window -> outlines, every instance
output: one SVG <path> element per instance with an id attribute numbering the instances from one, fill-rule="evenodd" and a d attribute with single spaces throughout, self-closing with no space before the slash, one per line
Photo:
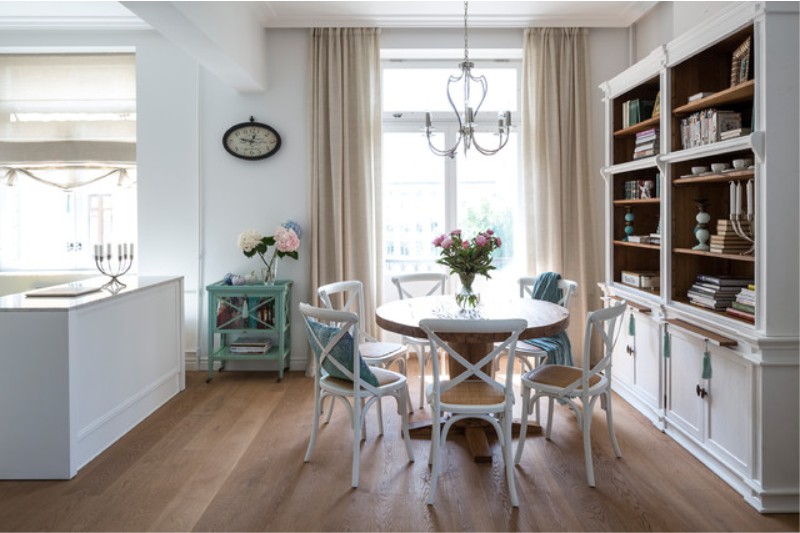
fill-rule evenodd
<path id="1" fill-rule="evenodd" d="M 493 282 L 513 283 L 520 274 L 524 242 L 516 228 L 521 227 L 518 133 L 513 129 L 509 143 L 494 156 L 485 156 L 472 149 L 464 157 L 463 148 L 454 159 L 434 155 L 429 148 L 423 131 L 425 111 L 431 111 L 435 130 L 433 141 L 438 148 L 451 147 L 457 138 L 457 122 L 446 98 L 447 76 L 458 74 L 455 61 L 404 62 L 388 61 L 383 63 L 383 117 L 382 170 L 384 266 L 384 296 L 392 300 L 396 292 L 390 281 L 391 276 L 400 272 L 432 271 L 443 268 L 435 262 L 439 255 L 430 242 L 438 235 L 460 227 L 469 237 L 490 227 L 503 239 L 503 245 L 495 255 Z M 478 142 L 487 147 L 497 146 L 496 127 L 498 111 L 511 110 L 513 124 L 518 115 L 518 83 L 521 67 L 518 61 L 476 62 L 475 73 L 487 76 L 489 90 L 479 116 Z"/>
<path id="2" fill-rule="evenodd" d="M 136 168 L 135 57 L 131 54 L 0 54 L 0 270 L 53 270 L 94 269 L 93 244 L 135 242 L 137 218 Z"/>

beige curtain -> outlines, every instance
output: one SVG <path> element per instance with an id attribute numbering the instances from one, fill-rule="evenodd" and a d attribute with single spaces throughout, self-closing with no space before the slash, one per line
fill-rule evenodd
<path id="1" fill-rule="evenodd" d="M 603 220 L 594 211 L 592 199 L 592 180 L 599 179 L 591 167 L 591 126 L 588 96 L 588 30 L 584 28 L 531 28 L 525 30 L 522 93 L 522 131 L 524 186 L 527 210 L 526 223 L 529 246 L 527 268 L 532 273 L 553 271 L 578 282 L 579 289 L 570 306 L 571 320 L 568 332 L 577 364 L 582 361 L 583 339 L 586 312 L 600 307 L 600 296 L 597 282 L 601 280 L 601 263 L 595 229 Z"/>
<path id="2" fill-rule="evenodd" d="M 377 267 L 380 258 L 376 240 L 381 223 L 376 206 L 380 196 L 379 185 L 381 132 L 379 30 L 367 28 L 326 28 L 311 30 L 310 62 L 311 171 L 311 291 L 308 301 L 318 303 L 316 292 L 318 286 L 335 281 L 358 279 L 364 283 L 366 304 L 365 315 L 369 333 L 376 333 L 374 323 L 374 305 L 380 285 L 377 281 Z"/>

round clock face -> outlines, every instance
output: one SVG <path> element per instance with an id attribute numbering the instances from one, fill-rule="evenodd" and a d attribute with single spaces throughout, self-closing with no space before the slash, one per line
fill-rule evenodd
<path id="1" fill-rule="evenodd" d="M 277 131 L 265 124 L 256 122 L 252 121 L 234 125 L 225 132 L 222 140 L 224 148 L 233 156 L 248 160 L 255 160 L 264 159 L 271 156 L 277 152 L 281 145 L 281 138 Z"/>

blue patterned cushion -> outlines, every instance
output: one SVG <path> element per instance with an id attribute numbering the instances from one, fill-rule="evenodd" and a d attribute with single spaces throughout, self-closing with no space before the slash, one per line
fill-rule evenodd
<path id="1" fill-rule="evenodd" d="M 331 350 L 330 357 L 334 358 L 340 363 L 349 371 L 353 372 L 353 339 L 350 333 L 346 332 Z M 326 325 L 310 319 L 309 323 L 315 334 L 324 347 L 340 330 L 340 328 Z M 360 377 L 365 382 L 373 386 L 378 387 L 379 383 L 377 378 L 363 359 L 359 356 Z M 352 381 L 331 362 L 327 359 L 321 364 L 325 370 L 333 377 Z M 313 339 L 309 339 L 311 346 L 315 353 L 316 357 L 321 357 L 321 348 Z"/>

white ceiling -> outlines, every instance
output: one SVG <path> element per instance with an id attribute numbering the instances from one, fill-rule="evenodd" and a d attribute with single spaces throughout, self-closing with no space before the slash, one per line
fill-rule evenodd
<path id="1" fill-rule="evenodd" d="M 247 3 L 263 26 L 269 28 L 350 26 L 405 27 L 461 27 L 463 23 L 463 2 L 459 0 L 441 0 L 437 1 L 417 0 L 390 1 L 362 0 L 358 1 L 260 1 Z M 590 27 L 628 27 L 657 3 L 652 1 L 532 1 L 474 0 L 469 3 L 469 27 L 577 26 Z M 26 29 L 64 29 L 115 28 L 124 29 L 147 28 L 146 24 L 118 2 L 107 1 L 0 1 L 0 28 Z"/>

